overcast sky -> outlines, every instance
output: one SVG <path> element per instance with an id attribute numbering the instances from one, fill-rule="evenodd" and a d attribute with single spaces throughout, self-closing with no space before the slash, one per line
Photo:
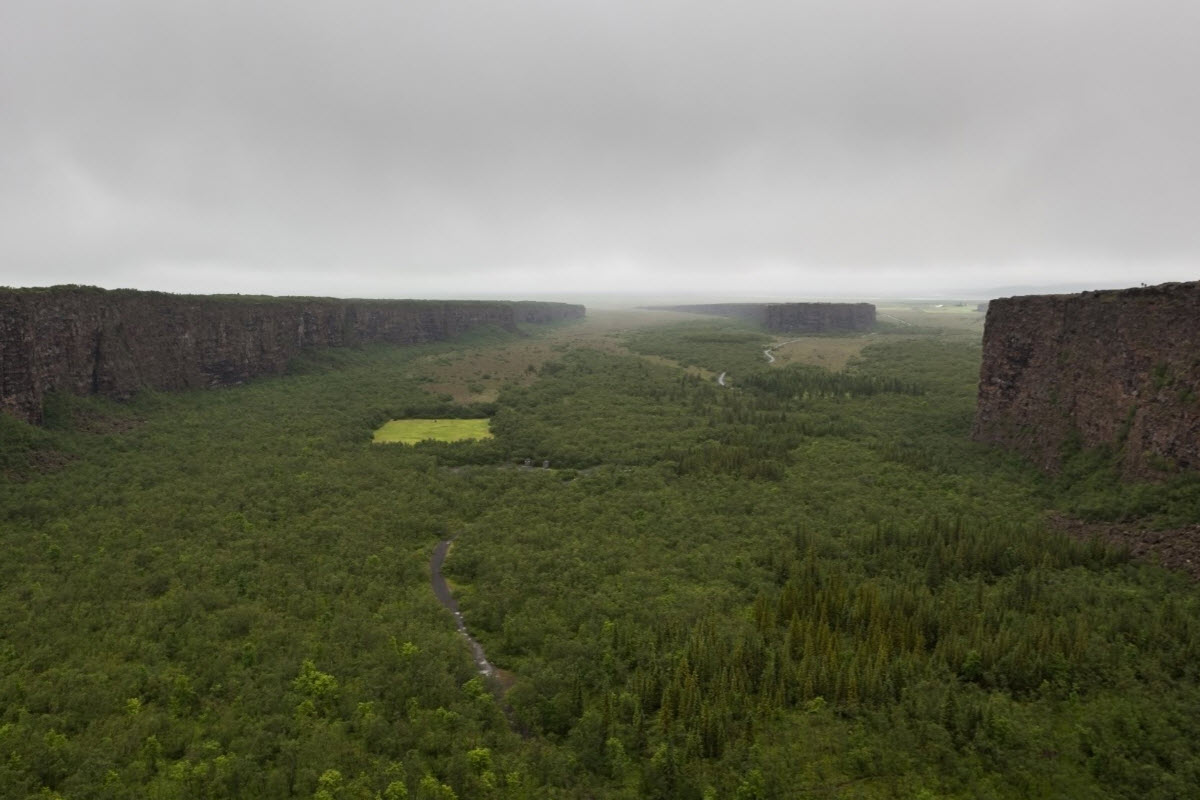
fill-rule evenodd
<path id="1" fill-rule="evenodd" d="M 1 0 L 0 5 L 0 285 L 79 283 L 176 291 L 407 297 L 663 292 L 805 297 L 986 294 L 997 286 L 1124 286 L 1200 278 L 1200 2 L 1193 0 L 781 0 L 776 1 L 526 0 Z"/>

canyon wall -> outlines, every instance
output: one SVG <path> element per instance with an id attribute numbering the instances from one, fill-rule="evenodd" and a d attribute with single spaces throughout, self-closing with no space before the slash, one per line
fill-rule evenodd
<path id="1" fill-rule="evenodd" d="M 775 332 L 817 333 L 837 331 L 857 331 L 870 330 L 876 322 L 876 310 L 874 304 L 864 303 L 787 303 L 783 304 L 768 304 L 765 308 L 767 329 Z"/>
<path id="2" fill-rule="evenodd" d="M 405 345 L 446 339 L 485 324 L 515 331 L 516 322 L 539 322 L 583 316 L 584 307 L 557 303 L 524 303 L 471 301 L 357 300 L 231 296 L 194 296 L 70 286 L 45 289 L 0 289 L 0 409 L 30 421 L 40 421 L 46 391 L 105 395 L 123 400 L 142 388 L 177 390 L 236 384 L 256 376 L 282 373 L 290 359 L 306 348 L 343 346 L 376 342 Z"/>
<path id="3" fill-rule="evenodd" d="M 739 319 L 764 327 L 771 332 L 790 333 L 819 333 L 841 331 L 858 331 L 871 329 L 875 325 L 876 310 L 874 305 L 867 303 L 724 303 L 720 304 L 702 304 L 649 307 L 654 310 L 665 310 L 719 316 Z"/>
<path id="4" fill-rule="evenodd" d="M 1115 291 L 1086 292 L 1081 294 L 1014 297 L 990 301 L 986 320 L 974 439 L 1014 449 L 1051 472 L 1060 465 L 1064 444 L 1113 447 L 1119 450 L 1126 478 L 1148 478 L 1176 469 L 1200 469 L 1200 283 L 1191 282 Z"/>
<path id="5" fill-rule="evenodd" d="M 519 323 L 544 324 L 582 318 L 585 314 L 585 306 L 556 302 L 528 301 L 512 301 L 515 321 Z"/>

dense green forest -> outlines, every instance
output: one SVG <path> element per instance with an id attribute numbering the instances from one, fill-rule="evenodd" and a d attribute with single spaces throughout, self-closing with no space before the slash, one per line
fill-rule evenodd
<path id="1" fill-rule="evenodd" d="M 599 349 L 564 325 L 532 334 L 559 342 L 534 381 L 506 386 L 494 403 L 455 407 L 425 391 L 424 362 L 465 350 L 501 353 L 520 337 L 496 332 L 419 347 L 314 352 L 284 377 L 219 391 L 141 395 L 128 404 L 55 396 L 41 428 L 0 415 L 0 797 L 89 798 L 818 798 L 1200 797 L 1200 595 L 1192 581 L 1093 542 L 1071 540 L 1046 526 L 1048 508 L 1090 519 L 1142 519 L 1152 526 L 1200 522 L 1200 488 L 1187 476 L 1151 486 L 1120 485 L 1111 452 L 1075 452 L 1061 476 L 1043 477 L 1013 457 L 969 441 L 980 355 L 978 337 L 942 328 L 879 329 L 845 372 L 765 363 L 766 335 L 722 320 L 631 329 Z M 491 417 L 492 440 L 372 446 L 371 431 L 392 417 Z M 429 558 L 436 543 L 456 539 L 446 566 L 470 629 L 512 685 L 502 694 L 476 674 L 467 645 L 429 588 Z M 681 368 L 730 372 L 732 389 Z M 524 459 L 550 460 L 553 469 L 520 469 Z"/>

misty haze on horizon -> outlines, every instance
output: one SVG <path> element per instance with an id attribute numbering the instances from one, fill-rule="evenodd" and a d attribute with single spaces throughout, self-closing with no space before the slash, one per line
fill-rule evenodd
<path id="1" fill-rule="evenodd" d="M 349 7 L 317 1 L 6 0 L 0 12 L 0 286 L 79 284 L 179 292 L 378 297 L 592 299 L 593 306 L 726 300 L 964 299 L 1132 286 L 1200 278 L 1200 5 L 1191 0 L 983 0 L 974 3 L 657 1 L 365 2 Z"/>

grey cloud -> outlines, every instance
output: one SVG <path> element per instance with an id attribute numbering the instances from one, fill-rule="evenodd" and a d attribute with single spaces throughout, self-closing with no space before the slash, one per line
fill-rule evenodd
<path id="1" fill-rule="evenodd" d="M 914 285 L 962 292 L 1044 276 L 1045 282 L 1166 280 L 1193 277 L 1200 246 L 1200 83 L 1200 12 L 1194 2 L 1090 0 L 775 2 L 297 2 L 7 0 L 0 19 L 0 283 L 92 282 L 171 289 L 384 294 L 459 294 L 465 282 L 490 294 L 516 287 L 590 290 L 621 281 L 720 288 L 769 279 L 786 291 L 884 292 Z"/>

